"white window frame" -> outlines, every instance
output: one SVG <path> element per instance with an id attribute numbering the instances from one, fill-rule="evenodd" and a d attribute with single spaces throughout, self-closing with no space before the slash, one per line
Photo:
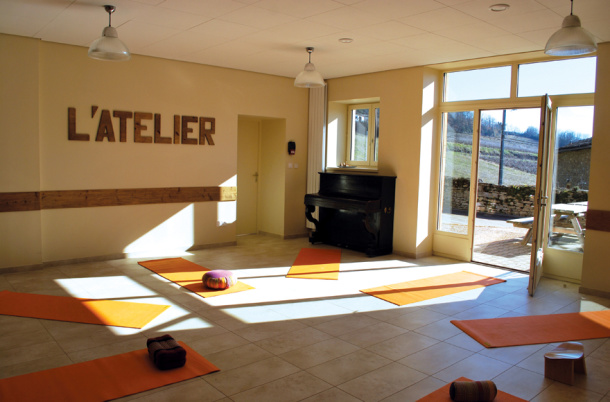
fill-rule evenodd
<path id="1" fill-rule="evenodd" d="M 347 112 L 347 119 L 346 146 L 346 164 L 351 166 L 366 167 L 377 167 L 379 161 L 374 159 L 376 154 L 378 159 L 378 141 L 376 145 L 375 129 L 376 129 L 376 111 L 380 109 L 380 103 L 365 103 L 363 104 L 349 104 Z M 360 161 L 352 160 L 352 148 L 353 144 L 352 139 L 352 111 L 358 109 L 369 109 L 367 151 L 366 161 Z"/>

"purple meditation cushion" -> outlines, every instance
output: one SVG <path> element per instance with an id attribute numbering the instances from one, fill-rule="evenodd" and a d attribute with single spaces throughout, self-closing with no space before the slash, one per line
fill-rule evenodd
<path id="1" fill-rule="evenodd" d="M 230 271 L 226 270 L 212 270 L 205 273 L 202 278 L 202 281 L 205 286 L 211 289 L 223 290 L 229 288 L 237 283 L 237 279 L 234 274 Z"/>

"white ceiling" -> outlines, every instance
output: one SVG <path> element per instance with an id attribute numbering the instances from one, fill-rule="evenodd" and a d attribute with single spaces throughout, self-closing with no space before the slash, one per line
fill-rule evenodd
<path id="1" fill-rule="evenodd" d="M 111 4 L 118 8 L 112 17 L 112 24 L 132 53 L 290 77 L 297 76 L 307 61 L 306 46 L 316 47 L 311 60 L 326 79 L 420 65 L 542 50 L 547 40 L 561 25 L 563 18 L 570 13 L 570 0 L 0 0 L 0 32 L 86 47 L 101 34 L 109 19 L 102 5 Z M 580 17 L 583 25 L 600 42 L 610 41 L 610 0 L 574 0 L 574 13 Z M 505 12 L 491 12 L 489 5 L 506 2 L 511 7 Z M 353 38 L 350 44 L 339 43 L 339 38 Z"/>

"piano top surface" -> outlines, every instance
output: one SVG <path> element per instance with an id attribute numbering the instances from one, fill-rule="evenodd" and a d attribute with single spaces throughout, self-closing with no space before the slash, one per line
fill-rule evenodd
<path id="1" fill-rule="evenodd" d="M 388 190 L 386 188 L 389 184 L 393 189 L 396 176 L 387 176 L 367 173 L 363 174 L 328 172 L 320 172 L 320 188 L 318 194 L 325 196 L 350 198 L 356 200 L 369 200 L 382 198 L 384 192 Z"/>

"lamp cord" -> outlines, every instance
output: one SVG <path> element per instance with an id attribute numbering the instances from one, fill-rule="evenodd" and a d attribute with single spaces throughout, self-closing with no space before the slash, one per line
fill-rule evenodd
<path id="1" fill-rule="evenodd" d="M 571 10 L 570 15 L 573 15 L 573 0 L 571 0 Z"/>

